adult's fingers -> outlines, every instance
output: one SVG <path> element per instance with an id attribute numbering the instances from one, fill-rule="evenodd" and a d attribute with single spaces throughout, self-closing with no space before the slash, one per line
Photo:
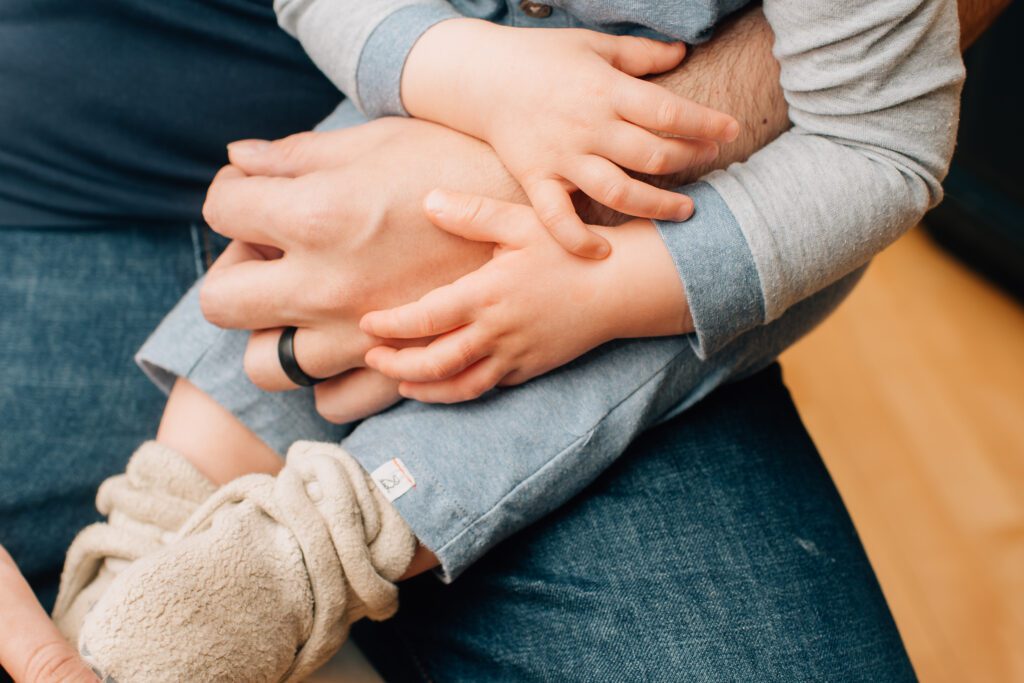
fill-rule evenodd
<path id="1" fill-rule="evenodd" d="M 209 269 L 207 273 L 215 273 L 229 267 L 250 261 L 261 262 L 275 260 L 281 257 L 284 253 L 273 248 L 260 246 L 245 242 L 233 240 L 224 250 Z"/>
<path id="2" fill-rule="evenodd" d="M 219 327 L 231 329 L 263 329 L 286 326 L 301 326 L 308 322 L 296 309 L 296 305 L 301 302 L 302 287 L 286 258 L 268 261 L 250 260 L 221 266 L 208 273 L 200 291 L 200 304 L 204 315 L 208 321 Z"/>
<path id="3" fill-rule="evenodd" d="M 625 168 L 642 173 L 657 175 L 675 173 L 710 161 L 717 157 L 719 149 L 716 143 L 701 140 L 661 137 L 642 128 L 619 120 L 600 138 L 593 152 Z"/>
<path id="4" fill-rule="evenodd" d="M 568 192 L 558 180 L 548 178 L 526 184 L 524 188 L 537 216 L 555 240 L 565 249 L 571 253 L 585 258 L 600 259 L 604 258 L 610 253 L 611 247 L 607 240 L 588 229 L 578 215 Z"/>
<path id="5" fill-rule="evenodd" d="M 356 158 L 379 145 L 380 135 L 376 133 L 383 124 L 376 122 L 371 126 L 359 126 L 324 132 L 301 132 L 274 141 L 258 140 L 242 140 L 230 143 L 227 147 L 230 162 L 250 175 L 293 177 L 336 166 Z"/>
<path id="6" fill-rule="evenodd" d="M 373 342 L 361 331 L 353 327 L 324 329 L 299 327 L 296 331 L 293 342 L 296 359 L 301 369 L 308 375 L 315 378 L 329 378 L 364 365 L 363 357 Z M 254 384 L 265 391 L 289 391 L 299 388 L 287 376 L 281 367 L 278 352 L 278 345 L 283 329 L 256 330 L 250 336 L 244 359 L 244 366 L 247 375 Z"/>
<path id="7" fill-rule="evenodd" d="M 287 178 L 272 178 L 260 176 L 247 176 L 237 167 L 225 166 L 216 175 L 208 190 L 203 209 L 203 215 L 206 222 L 215 232 L 230 238 L 285 249 L 289 243 L 285 232 L 280 228 L 291 225 L 302 218 L 302 210 L 297 208 L 307 206 L 306 201 L 313 198 L 302 192 L 304 186 L 298 181 Z"/>
<path id="8" fill-rule="evenodd" d="M 96 683 L 98 678 L 66 641 L 46 614 L 8 554 L 0 546 L 0 666 L 20 683 Z"/>
<path id="9" fill-rule="evenodd" d="M 424 208 L 428 219 L 438 227 L 452 234 L 474 241 L 520 246 L 524 243 L 526 232 L 524 221 L 533 217 L 530 208 L 477 195 L 443 190 L 434 190 L 424 198 Z"/>
<path id="10" fill-rule="evenodd" d="M 385 409 L 402 399 L 398 391 L 398 382 L 372 370 L 360 368 L 348 372 L 338 377 L 316 385 L 314 392 L 317 412 L 328 421 L 339 424 L 347 423 L 366 418 Z"/>
<path id="11" fill-rule="evenodd" d="M 629 176 L 609 160 L 591 154 L 578 163 L 569 179 L 573 182 L 586 194 L 598 202 L 627 215 L 645 218 L 679 221 L 688 219 L 693 214 L 693 202 L 689 197 L 672 191 L 657 188 Z"/>
<path id="12" fill-rule="evenodd" d="M 704 139 L 725 143 L 734 141 L 739 132 L 739 124 L 733 117 L 683 98 L 656 84 L 634 78 L 623 78 L 616 92 L 614 106 L 618 114 L 626 120 L 646 128 L 684 137 Z"/>
<path id="13" fill-rule="evenodd" d="M 686 45 L 681 42 L 668 43 L 647 38 L 628 36 L 608 36 L 602 35 L 592 37 L 594 48 L 614 67 L 632 76 L 640 76 L 665 72 L 677 66 L 683 59 L 686 53 Z"/>

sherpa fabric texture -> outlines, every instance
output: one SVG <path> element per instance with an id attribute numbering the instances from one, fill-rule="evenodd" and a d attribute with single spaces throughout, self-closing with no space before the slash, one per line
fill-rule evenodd
<path id="1" fill-rule="evenodd" d="M 97 491 L 96 508 L 107 517 L 107 521 L 90 525 L 80 532 L 69 548 L 52 617 L 69 642 L 76 643 L 84 616 L 105 592 L 116 575 L 131 562 L 162 547 L 165 542 L 217 488 L 176 451 L 154 441 L 142 443 L 130 459 L 124 473 L 107 479 Z"/>
<path id="2" fill-rule="evenodd" d="M 171 681 L 232 681 L 254 683 L 300 680 L 328 660 L 346 640 L 350 623 L 364 616 L 381 621 L 397 611 L 397 579 L 408 566 L 416 547 L 416 538 L 356 461 L 337 445 L 299 441 L 289 451 L 285 468 L 275 477 L 251 474 L 225 486 L 196 511 L 169 546 L 137 561 L 119 575 L 86 618 L 79 641 L 80 653 L 105 677 L 124 683 Z"/>

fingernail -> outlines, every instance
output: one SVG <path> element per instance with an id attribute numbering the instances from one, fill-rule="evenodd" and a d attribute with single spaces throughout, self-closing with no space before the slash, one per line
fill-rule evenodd
<path id="1" fill-rule="evenodd" d="M 443 195 L 440 191 L 434 190 L 427 195 L 424 202 L 425 209 L 431 213 L 438 216 L 442 215 L 445 203 Z"/>
<path id="2" fill-rule="evenodd" d="M 607 257 L 610 253 L 610 246 L 606 243 L 599 243 L 595 250 L 595 256 L 599 259 L 603 259 Z"/>
<path id="3" fill-rule="evenodd" d="M 724 132 L 727 141 L 730 142 L 734 141 L 738 136 L 740 130 L 739 125 L 737 121 L 733 120 L 725 127 Z"/>
<path id="4" fill-rule="evenodd" d="M 265 140 L 255 139 L 243 140 L 237 141 L 227 144 L 228 153 L 239 156 L 252 156 L 261 152 L 270 146 L 270 142 Z"/>
<path id="5" fill-rule="evenodd" d="M 693 205 L 691 201 L 683 202 L 676 216 L 676 221 L 684 221 L 688 219 L 692 216 L 693 212 Z"/>
<path id="6" fill-rule="evenodd" d="M 712 144 L 707 147 L 705 151 L 702 163 L 707 163 L 712 161 L 717 158 L 719 154 L 719 150 L 718 146 Z"/>

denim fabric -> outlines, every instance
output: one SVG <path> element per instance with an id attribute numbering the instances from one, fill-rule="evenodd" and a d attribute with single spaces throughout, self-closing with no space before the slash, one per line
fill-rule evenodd
<path id="1" fill-rule="evenodd" d="M 330 425 L 315 414 L 311 389 L 275 394 L 260 392 L 245 376 L 241 364 L 248 333 L 215 328 L 201 317 L 196 288 L 174 309 L 140 351 L 137 361 L 167 391 L 177 375 L 185 378 L 230 410 L 279 453 L 298 439 L 342 440 L 342 444 L 370 473 L 397 456 L 415 480 L 417 486 L 394 501 L 397 509 L 419 538 L 441 561 L 440 577 L 449 582 L 501 540 L 546 515 L 581 490 L 615 460 L 641 432 L 693 405 L 720 385 L 759 370 L 831 312 L 860 278 L 860 270 L 795 306 L 774 323 L 754 328 L 706 359 L 700 359 L 689 337 L 620 341 L 603 346 L 563 368 L 518 387 L 493 391 L 477 401 L 447 406 L 407 401 L 354 427 Z M 319 128 L 355 123 L 359 113 L 345 102 Z"/>
<path id="2" fill-rule="evenodd" d="M 132 354 L 164 313 L 180 297 L 204 267 L 206 239 L 192 227 L 120 226 L 110 229 L 39 230 L 7 228 L 0 230 L 0 507 L 0 543 L 11 552 L 47 606 L 51 602 L 68 543 L 79 528 L 97 518 L 93 503 L 99 482 L 122 469 L 138 443 L 154 435 L 165 399 L 131 364 Z"/>
<path id="3" fill-rule="evenodd" d="M 915 680 L 882 595 L 840 499 L 781 382 L 777 367 L 720 390 L 690 411 L 642 437 L 582 495 L 493 550 L 449 587 L 423 577 L 402 585 L 400 612 L 390 622 L 357 624 L 355 638 L 387 681 L 499 682 L 710 681 L 862 681 L 874 683 Z"/>

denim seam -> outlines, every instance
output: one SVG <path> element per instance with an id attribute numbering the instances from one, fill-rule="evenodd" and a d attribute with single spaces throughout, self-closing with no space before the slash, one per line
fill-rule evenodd
<path id="1" fill-rule="evenodd" d="M 189 226 L 193 252 L 194 263 L 196 270 L 196 277 L 198 278 L 203 276 L 205 272 L 202 246 L 200 242 L 198 225 L 194 222 L 190 222 Z"/>
<path id="2" fill-rule="evenodd" d="M 185 379 L 190 379 L 194 372 L 205 359 L 210 351 L 217 346 L 217 343 L 227 330 L 222 329 L 218 329 L 218 337 L 211 343 L 207 345 L 188 369 L 186 373 L 183 377 Z"/>
<path id="3" fill-rule="evenodd" d="M 637 387 L 628 395 L 623 398 L 596 420 L 593 426 L 566 446 L 556 455 L 511 489 L 487 511 L 478 516 L 436 552 L 442 555 L 445 550 L 457 545 L 463 537 L 469 534 L 473 539 L 480 536 L 474 531 L 487 519 L 494 515 L 497 509 L 503 505 L 505 501 L 519 490 L 530 483 L 546 470 L 560 462 L 561 459 L 577 445 L 592 438 L 598 427 L 604 421 L 624 404 L 649 384 L 667 368 L 673 364 L 682 356 L 693 351 L 688 347 L 674 355 L 661 366 L 641 385 Z"/>

